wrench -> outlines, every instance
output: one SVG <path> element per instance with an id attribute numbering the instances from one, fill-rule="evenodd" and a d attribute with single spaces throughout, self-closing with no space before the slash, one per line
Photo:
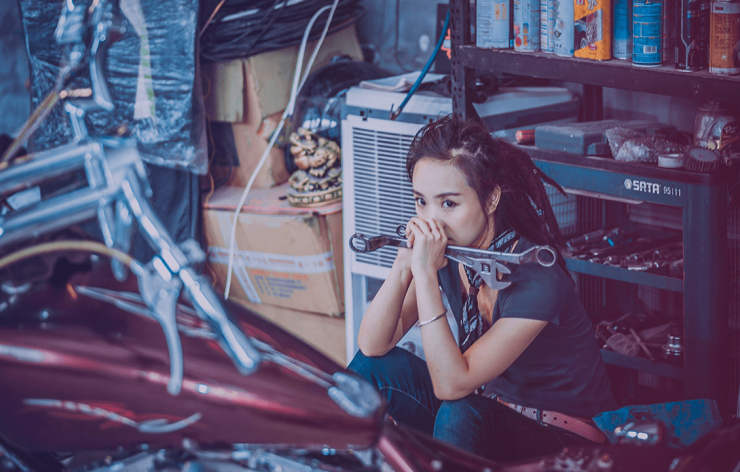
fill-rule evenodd
<path id="1" fill-rule="evenodd" d="M 469 268 L 479 275 L 490 289 L 499 290 L 508 287 L 511 282 L 498 280 L 497 273 L 508 274 L 512 272 L 502 263 L 509 263 L 520 264 L 532 262 L 538 263 L 544 267 L 550 267 L 556 262 L 557 254 L 550 246 L 535 246 L 522 253 L 506 253 L 456 246 L 447 246 L 444 256 Z M 385 236 L 380 236 L 368 238 L 359 232 L 350 237 L 349 245 L 352 250 L 358 253 L 372 252 L 385 246 L 390 246 L 402 248 L 407 248 L 407 240 L 401 237 Z M 397 230 L 403 235 L 401 227 Z"/>

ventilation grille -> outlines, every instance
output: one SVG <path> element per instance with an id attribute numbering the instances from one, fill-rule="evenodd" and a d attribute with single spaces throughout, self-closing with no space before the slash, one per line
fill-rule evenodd
<path id="1" fill-rule="evenodd" d="M 398 134 L 358 128 L 352 128 L 352 137 L 354 177 L 355 207 L 355 219 L 354 223 L 356 231 L 370 237 L 380 235 L 395 235 L 397 227 L 416 215 L 411 185 L 406 175 L 405 164 L 407 154 L 414 135 Z M 355 255 L 356 261 L 390 269 L 396 256 L 396 248 L 384 248 L 370 253 Z"/>

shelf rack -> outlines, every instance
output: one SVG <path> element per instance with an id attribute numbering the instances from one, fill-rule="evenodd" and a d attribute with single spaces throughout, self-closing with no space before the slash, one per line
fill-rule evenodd
<path id="1" fill-rule="evenodd" d="M 728 377 L 728 264 L 726 259 L 728 190 L 731 175 L 717 173 L 708 175 L 620 162 L 610 159 L 574 155 L 528 147 L 527 151 L 541 169 L 571 193 L 633 204 L 648 202 L 682 208 L 683 218 L 683 242 L 686 249 L 683 280 L 659 275 L 635 272 L 571 259 L 567 261 L 568 268 L 575 272 L 683 293 L 684 305 L 685 358 L 683 368 L 602 350 L 602 356 L 607 363 L 684 381 L 684 398 L 714 398 L 721 402 Z M 614 60 L 601 62 L 536 53 L 521 53 L 510 50 L 479 49 L 472 43 L 470 23 L 470 3 L 466 0 L 450 0 L 453 112 L 463 118 L 476 116 L 472 102 L 476 71 L 502 72 L 583 84 L 588 119 L 600 119 L 602 86 L 700 100 L 710 100 L 740 104 L 740 77 L 724 77 L 709 75 L 706 71 L 692 72 L 677 71 L 670 65 L 653 68 L 636 67 L 625 61 Z"/>

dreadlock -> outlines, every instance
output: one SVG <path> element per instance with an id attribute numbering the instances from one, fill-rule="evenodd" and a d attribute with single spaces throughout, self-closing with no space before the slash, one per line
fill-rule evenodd
<path id="1" fill-rule="evenodd" d="M 424 126 L 416 135 L 410 147 L 406 163 L 407 176 L 412 180 L 414 168 L 420 159 L 427 158 L 449 162 L 462 173 L 468 185 L 475 191 L 482 209 L 486 211 L 488 201 L 497 187 L 501 188 L 501 197 L 494 215 L 495 228 L 510 227 L 523 237 L 536 244 L 552 246 L 558 254 L 558 264 L 565 270 L 565 261 L 560 253 L 564 241 L 545 189 L 544 182 L 566 195 L 562 187 L 536 167 L 529 155 L 504 140 L 493 138 L 483 124 L 472 121 L 464 121 L 452 115 L 446 115 Z"/>

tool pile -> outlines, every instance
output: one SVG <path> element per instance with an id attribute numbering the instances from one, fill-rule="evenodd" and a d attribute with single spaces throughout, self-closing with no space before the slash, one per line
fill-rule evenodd
<path id="1" fill-rule="evenodd" d="M 582 235 L 567 241 L 563 255 L 568 258 L 624 268 L 629 270 L 644 271 L 679 278 L 683 278 L 683 246 L 679 236 L 674 236 L 659 238 L 652 238 L 642 237 L 636 233 L 618 227 L 609 229 L 603 228 Z"/>

